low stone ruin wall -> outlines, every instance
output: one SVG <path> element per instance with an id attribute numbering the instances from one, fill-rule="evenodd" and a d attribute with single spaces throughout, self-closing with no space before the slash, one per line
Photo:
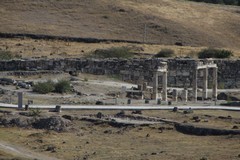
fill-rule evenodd
<path id="1" fill-rule="evenodd" d="M 36 59 L 32 60 L 20 60 L 4 61 L 0 61 L 0 71 L 31 71 L 31 72 L 43 70 L 60 71 L 79 71 L 85 73 L 90 73 L 98 75 L 108 74 L 109 75 L 116 74 L 121 76 L 123 80 L 135 83 L 140 84 L 144 81 L 149 83 L 150 86 L 152 82 L 153 70 L 163 61 L 168 61 L 168 86 L 173 87 L 191 87 L 192 83 L 195 60 L 191 59 L 134 59 L 130 60 L 108 59 L 103 60 L 95 59 Z M 240 88 L 240 60 L 214 60 L 218 67 L 218 88 Z M 203 74 L 200 69 L 198 77 L 199 79 L 198 85 L 201 87 Z M 211 88 L 212 81 L 211 70 L 209 68 L 209 87 Z M 159 82 L 161 85 L 161 78 L 159 78 Z"/>

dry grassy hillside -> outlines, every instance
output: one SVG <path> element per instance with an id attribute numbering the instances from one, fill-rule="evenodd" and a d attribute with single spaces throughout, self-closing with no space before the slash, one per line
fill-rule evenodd
<path id="1" fill-rule="evenodd" d="M 0 0 L 0 32 L 17 33 L 27 33 L 84 37 L 143 41 L 144 29 L 146 24 L 146 41 L 148 42 L 171 45 L 180 42 L 184 45 L 193 46 L 203 46 L 224 47 L 234 49 L 240 49 L 240 7 L 216 5 L 200 3 L 190 2 L 182 0 L 123 0 L 119 1 L 113 0 L 83 0 L 79 1 L 73 0 L 38 0 L 34 1 L 30 0 Z"/>

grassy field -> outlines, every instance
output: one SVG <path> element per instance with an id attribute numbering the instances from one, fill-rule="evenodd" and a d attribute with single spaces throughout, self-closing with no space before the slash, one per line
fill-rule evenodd
<path id="1" fill-rule="evenodd" d="M 172 49 L 177 57 L 188 57 L 197 58 L 197 53 L 207 47 L 199 47 L 183 46 L 169 45 L 147 44 L 137 44 L 131 43 L 133 44 L 125 43 L 81 43 L 75 42 L 53 41 L 40 40 L 24 39 L 0 39 L 0 49 L 4 51 L 9 51 L 13 54 L 20 55 L 24 58 L 29 58 L 33 57 L 38 58 L 44 57 L 51 58 L 77 58 L 84 57 L 88 55 L 98 49 L 108 49 L 114 47 L 129 47 L 131 52 L 137 53 L 134 57 L 143 58 L 149 58 L 153 56 L 163 49 Z M 225 48 L 225 49 L 233 51 L 234 58 L 240 57 L 240 50 L 236 49 L 229 48 Z"/>

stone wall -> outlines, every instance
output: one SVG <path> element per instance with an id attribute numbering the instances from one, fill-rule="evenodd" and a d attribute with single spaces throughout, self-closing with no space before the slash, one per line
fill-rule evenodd
<path id="1" fill-rule="evenodd" d="M 135 59 L 129 60 L 109 59 L 105 60 L 89 59 L 38 59 L 34 60 L 23 60 L 1 61 L 0 64 L 0 71 L 30 71 L 32 72 L 42 70 L 65 71 L 72 71 L 77 70 L 86 73 L 90 73 L 98 75 L 107 74 L 116 74 L 121 75 L 123 80 L 128 81 L 135 83 L 140 83 L 146 81 L 151 85 L 152 81 L 153 71 L 162 61 L 168 61 L 168 86 L 173 87 L 191 87 L 192 83 L 194 64 L 195 66 L 195 60 L 191 59 Z M 219 88 L 240 88 L 240 60 L 215 60 L 218 66 L 218 78 Z M 202 84 L 203 73 L 199 70 L 199 88 Z M 209 87 L 211 87 L 211 83 L 212 79 L 211 75 L 212 71 L 209 68 Z M 161 85 L 161 78 L 159 78 L 159 82 Z"/>

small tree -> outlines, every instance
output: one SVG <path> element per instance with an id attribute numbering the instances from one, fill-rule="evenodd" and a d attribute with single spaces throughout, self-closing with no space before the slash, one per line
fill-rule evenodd
<path id="1" fill-rule="evenodd" d="M 63 80 L 59 81 L 59 82 L 55 84 L 55 90 L 54 91 L 58 93 L 63 93 L 67 92 L 71 90 L 71 86 L 69 81 L 65 80 Z"/>
<path id="2" fill-rule="evenodd" d="M 156 57 L 164 57 L 162 58 L 173 57 L 174 55 L 174 50 L 170 49 L 163 49 L 155 55 L 153 56 Z"/>

